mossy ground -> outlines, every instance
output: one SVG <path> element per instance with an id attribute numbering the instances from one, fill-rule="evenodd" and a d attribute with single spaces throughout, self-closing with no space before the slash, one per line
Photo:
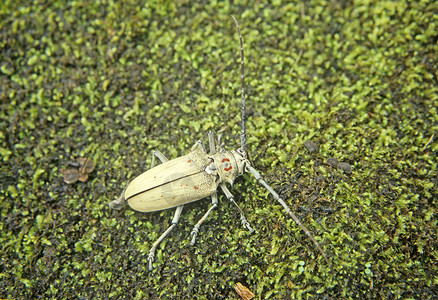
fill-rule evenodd
<path id="1" fill-rule="evenodd" d="M 150 1 L 21 1 L 5 0 L 0 5 L 0 81 L 1 225 L 0 298 L 54 298 L 237 299 L 232 285 L 240 281 L 261 299 L 308 298 L 409 298 L 438 298 L 437 212 L 438 86 L 437 1 L 274 1 L 269 5 L 259 1 L 203 3 Z M 241 227 L 236 210 L 221 195 L 220 206 L 203 225 L 195 247 L 189 246 L 191 228 L 209 207 L 209 198 L 186 206 L 178 228 L 159 246 L 153 272 L 147 270 L 147 254 L 154 240 L 169 226 L 174 210 L 143 214 L 127 209 L 112 212 L 107 204 L 118 196 L 129 181 L 149 167 L 152 149 L 160 149 L 169 159 L 184 154 L 197 139 L 207 140 L 207 131 L 213 130 L 223 135 L 228 149 L 238 148 L 240 116 L 239 43 L 230 12 L 240 20 L 246 57 L 248 149 L 256 166 L 313 233 L 333 263 L 333 274 L 314 245 L 273 199 L 249 174 L 241 177 L 231 190 L 257 232 L 253 236 Z M 79 155 L 91 158 L 97 165 L 86 183 L 64 184 L 60 170 Z M 325 162 L 333 157 L 352 166 L 351 176 Z M 306 140 L 318 144 L 320 150 L 310 153 L 303 145 Z"/>

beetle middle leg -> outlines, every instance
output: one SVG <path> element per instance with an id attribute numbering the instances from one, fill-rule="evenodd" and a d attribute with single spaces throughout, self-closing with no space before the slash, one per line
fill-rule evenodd
<path id="1" fill-rule="evenodd" d="M 202 224 L 207 218 L 211 211 L 216 208 L 218 204 L 218 200 L 217 193 L 215 193 L 211 195 L 212 201 L 212 205 L 204 215 L 198 222 L 194 227 L 192 231 L 191 232 L 192 239 L 191 240 L 191 245 L 193 246 L 195 243 L 196 238 L 199 231 L 199 229 Z"/>
<path id="2" fill-rule="evenodd" d="M 241 215 L 241 219 L 242 225 L 250 231 L 250 233 L 253 233 L 254 231 L 247 220 L 242 210 L 235 201 L 233 196 L 224 183 L 221 183 L 220 186 L 222 190 L 226 196 L 236 207 Z"/>
<path id="3" fill-rule="evenodd" d="M 191 240 L 192 247 L 195 243 L 195 241 L 199 231 L 199 229 L 202 224 L 207 218 L 212 211 L 217 207 L 218 203 L 217 191 L 215 193 L 211 195 L 212 201 L 212 205 L 203 216 L 196 224 L 191 232 L 192 239 Z M 214 155 L 216 152 L 215 143 L 213 134 L 212 130 L 208 132 L 209 141 L 209 145 L 210 155 Z"/>
<path id="4" fill-rule="evenodd" d="M 152 152 L 152 156 L 151 167 L 149 168 L 153 168 L 155 165 L 155 157 L 156 157 L 163 163 L 167 162 L 169 160 L 158 150 L 153 150 Z"/>

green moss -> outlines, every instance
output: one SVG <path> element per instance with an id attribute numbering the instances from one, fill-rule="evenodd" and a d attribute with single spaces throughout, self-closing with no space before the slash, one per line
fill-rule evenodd
<path id="1" fill-rule="evenodd" d="M 3 259 L 1 298 L 100 298 L 104 297 L 149 299 L 183 297 L 239 299 L 232 286 L 239 281 L 256 293 L 258 299 L 309 298 L 381 298 L 390 295 L 402 298 L 429 297 L 437 283 L 437 222 L 436 137 L 425 147 L 437 128 L 438 115 L 436 5 L 434 1 L 401 2 L 355 1 L 354 5 L 337 1 L 273 2 L 270 6 L 249 2 L 240 7 L 224 1 L 206 4 L 127 0 L 114 2 L 55 1 L 46 5 L 8 1 L 0 5 L 1 50 L 0 77 L 0 156 L 1 255 Z M 209 129 L 222 134 L 227 150 L 238 147 L 240 116 L 239 43 L 230 12 L 240 21 L 245 51 L 248 149 L 253 162 L 314 235 L 328 255 L 333 266 L 333 273 L 308 238 L 254 178 L 247 174 L 230 189 L 257 233 L 251 235 L 242 227 L 235 208 L 220 195 L 220 206 L 203 225 L 194 247 L 190 246 L 190 230 L 210 205 L 209 198 L 186 206 L 178 228 L 158 247 L 153 272 L 148 272 L 147 255 L 152 244 L 171 223 L 173 210 L 144 214 L 127 209 L 112 212 L 106 204 L 120 195 L 126 183 L 150 167 L 150 151 L 158 149 L 171 159 L 186 153 L 198 139 L 206 141 Z M 64 184 L 60 170 L 67 167 L 71 159 L 86 155 L 97 164 L 86 183 Z M 351 175 L 325 162 L 331 157 L 351 166 Z M 320 150 L 310 153 L 303 145 L 307 140 L 318 144 Z"/>

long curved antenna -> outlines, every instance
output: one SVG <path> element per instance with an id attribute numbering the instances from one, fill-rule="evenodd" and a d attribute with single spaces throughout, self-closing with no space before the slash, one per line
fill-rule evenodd
<path id="1" fill-rule="evenodd" d="M 247 165 L 247 169 L 249 170 L 259 183 L 263 185 L 274 197 L 283 207 L 290 216 L 298 225 L 312 241 L 322 255 L 324 259 L 330 268 L 333 274 L 333 269 L 331 264 L 326 254 L 319 244 L 310 232 L 301 222 L 292 211 L 286 203 L 273 189 L 270 185 L 268 185 L 259 172 L 250 165 Z"/>
<path id="2" fill-rule="evenodd" d="M 245 79 L 244 70 L 244 57 L 243 40 L 241 34 L 239 25 L 237 19 L 232 15 L 230 15 L 233 19 L 238 31 L 240 41 L 241 59 L 241 93 L 242 97 L 241 110 L 241 119 L 242 117 L 241 124 L 241 151 L 246 154 L 246 120 L 245 99 L 245 86 L 244 77 Z"/>

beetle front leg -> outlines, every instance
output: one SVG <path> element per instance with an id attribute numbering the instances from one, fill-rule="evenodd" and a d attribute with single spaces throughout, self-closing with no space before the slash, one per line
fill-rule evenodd
<path id="1" fill-rule="evenodd" d="M 198 222 L 194 227 L 191 233 L 192 238 L 191 243 L 192 247 L 195 243 L 195 240 L 197 236 L 199 229 L 201 225 L 206 219 L 208 217 L 212 210 L 216 208 L 218 204 L 218 200 L 217 193 L 216 191 L 215 193 L 211 195 L 212 201 L 212 205 L 209 209 L 204 215 Z"/>
<path id="2" fill-rule="evenodd" d="M 253 233 L 254 231 L 247 220 L 242 210 L 235 201 L 233 196 L 224 183 L 221 183 L 220 186 L 226 196 L 236 207 L 241 215 L 241 219 L 242 225 L 250 231 L 250 233 Z"/>
<path id="3" fill-rule="evenodd" d="M 148 256 L 149 267 L 149 271 L 153 270 L 152 269 L 152 264 L 154 260 L 154 257 L 155 251 L 158 246 L 161 242 L 176 226 L 180 218 L 184 205 L 181 205 L 176 208 L 175 214 L 172 220 L 172 224 L 157 240 L 154 244 L 153 244 Z"/>

